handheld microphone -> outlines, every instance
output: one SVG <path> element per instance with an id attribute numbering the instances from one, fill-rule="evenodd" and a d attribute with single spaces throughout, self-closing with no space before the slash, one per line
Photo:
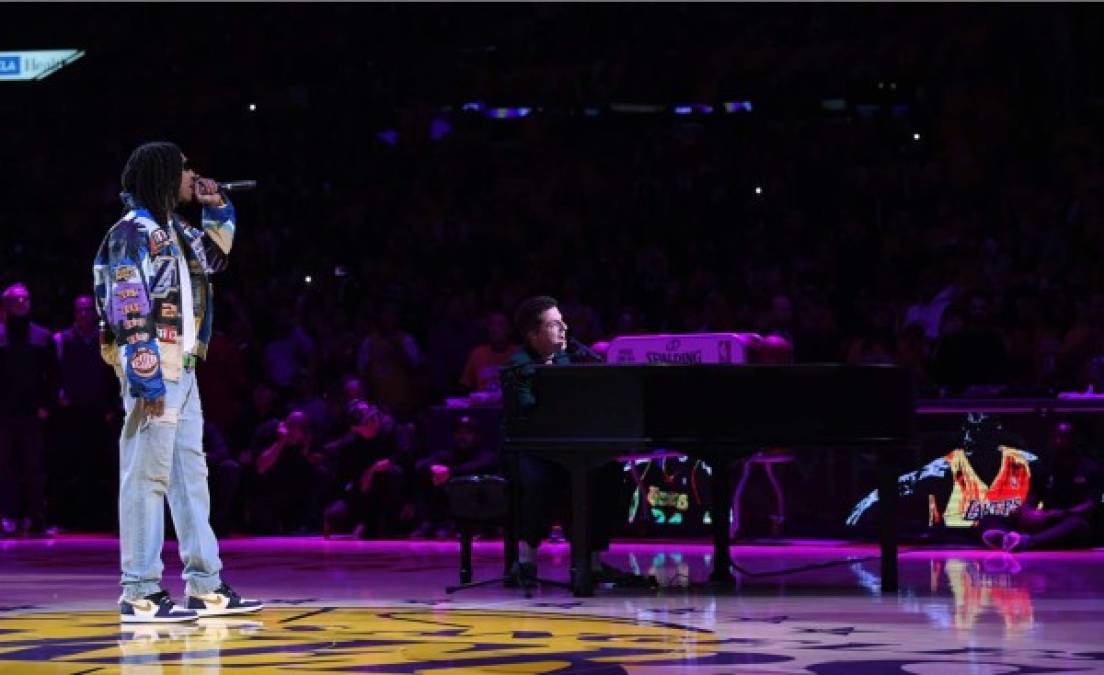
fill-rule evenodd
<path id="1" fill-rule="evenodd" d="M 587 361 L 601 363 L 605 361 L 602 355 L 592 349 L 574 337 L 568 337 L 566 351 L 580 356 Z"/>
<path id="2" fill-rule="evenodd" d="M 253 180 L 243 180 L 239 181 L 217 182 L 217 184 L 220 191 L 229 192 L 235 192 L 255 189 L 257 186 L 257 181 Z"/>

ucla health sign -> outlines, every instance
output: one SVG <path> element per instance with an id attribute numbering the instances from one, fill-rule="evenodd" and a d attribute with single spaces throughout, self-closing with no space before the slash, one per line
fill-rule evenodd
<path id="1" fill-rule="evenodd" d="M 16 81 L 41 80 L 65 66 L 84 56 L 84 50 L 69 50 L 47 50 L 8 52 L 0 52 L 0 81 Z"/>

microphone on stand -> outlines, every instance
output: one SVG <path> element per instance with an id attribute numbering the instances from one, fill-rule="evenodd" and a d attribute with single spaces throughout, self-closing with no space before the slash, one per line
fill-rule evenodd
<path id="1" fill-rule="evenodd" d="M 237 192 L 255 189 L 257 186 L 257 180 L 241 180 L 239 181 L 217 182 L 219 190 L 225 192 Z"/>
<path id="2" fill-rule="evenodd" d="M 588 362 L 601 363 L 606 360 L 598 353 L 574 337 L 568 337 L 565 351 L 572 355 L 579 357 Z"/>

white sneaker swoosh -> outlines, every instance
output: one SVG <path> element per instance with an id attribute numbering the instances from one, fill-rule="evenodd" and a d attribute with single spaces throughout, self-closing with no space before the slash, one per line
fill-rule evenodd
<path id="1" fill-rule="evenodd" d="M 204 596 L 199 596 L 202 601 L 207 605 L 206 609 L 225 609 L 228 605 L 230 600 L 229 597 L 218 594 L 212 594 Z"/>

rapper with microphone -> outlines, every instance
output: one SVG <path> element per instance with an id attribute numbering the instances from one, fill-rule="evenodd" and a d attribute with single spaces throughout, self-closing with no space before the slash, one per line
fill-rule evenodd
<path id="1" fill-rule="evenodd" d="M 200 617 L 254 612 L 262 608 L 260 601 L 244 599 L 223 580 L 219 546 L 209 522 L 210 501 L 203 444 L 203 421 L 195 370 L 197 359 L 204 358 L 212 327 L 212 287 L 209 276 L 225 267 L 236 229 L 235 209 L 226 196 L 231 185 L 198 176 L 176 144 L 156 141 L 139 146 L 129 156 L 121 176 L 124 215 L 108 231 L 93 262 L 93 278 L 101 328 L 101 353 L 118 377 L 126 415 L 120 439 L 119 534 L 122 594 L 119 600 L 120 620 L 129 623 L 189 622 Z M 165 503 L 167 499 L 177 534 L 187 597 L 185 607 L 177 607 L 161 584 Z M 200 228 L 186 223 L 175 211 L 180 204 L 194 201 L 203 206 Z"/>
<path id="2" fill-rule="evenodd" d="M 523 338 L 523 347 L 505 363 L 501 370 L 503 402 L 513 414 L 523 414 L 537 404 L 533 383 L 536 366 L 557 366 L 573 363 L 603 361 L 602 357 L 584 344 L 567 336 L 568 327 L 555 299 L 547 296 L 536 296 L 521 302 L 515 314 L 515 328 Z M 568 522 L 571 516 L 569 496 L 570 476 L 565 467 L 527 453 L 521 453 L 516 464 L 517 478 L 520 489 L 520 523 L 518 557 L 508 575 L 510 585 L 529 587 L 537 584 L 537 551 L 542 540 L 548 536 L 553 521 Z M 608 462 L 594 471 L 591 478 L 592 518 L 590 525 L 592 558 L 590 564 L 596 582 L 632 587 L 655 586 L 655 578 L 646 579 L 614 568 L 601 560 L 601 552 L 608 550 L 613 525 L 627 509 L 628 503 L 621 504 L 623 473 L 620 462 Z"/>

